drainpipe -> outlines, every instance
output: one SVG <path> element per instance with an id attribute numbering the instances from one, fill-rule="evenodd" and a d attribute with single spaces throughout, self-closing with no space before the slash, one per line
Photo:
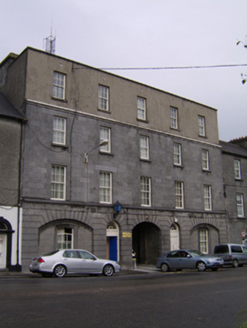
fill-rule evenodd
<path id="1" fill-rule="evenodd" d="M 21 123 L 21 127 L 20 146 L 19 167 L 18 187 L 18 204 L 17 225 L 17 257 L 16 270 L 17 272 L 21 272 L 20 258 L 20 250 L 19 246 L 20 242 L 20 229 L 21 211 L 21 183 L 22 165 L 22 150 L 23 140 L 22 142 L 23 134 L 23 127 L 24 119 Z"/>

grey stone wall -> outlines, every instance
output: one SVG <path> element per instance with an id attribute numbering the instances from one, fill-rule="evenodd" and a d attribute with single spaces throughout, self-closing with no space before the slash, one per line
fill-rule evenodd
<path id="1" fill-rule="evenodd" d="M 0 147 L 0 158 L 1 156 L 0 165 L 0 205 L 11 206 L 16 206 L 18 203 L 18 190 L 19 172 L 20 150 L 21 124 L 17 121 L 1 118 L 0 123 L 0 134 L 1 138 Z"/>

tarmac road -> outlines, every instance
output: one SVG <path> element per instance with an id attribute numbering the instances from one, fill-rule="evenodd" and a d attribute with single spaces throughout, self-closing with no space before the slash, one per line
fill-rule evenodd
<path id="1" fill-rule="evenodd" d="M 68 276 L 64 278 L 43 278 L 38 275 L 4 275 L 0 274 L 0 327 L 23 327 L 27 328 L 32 327 L 74 327 L 138 327 L 195 328 L 199 327 L 222 328 L 234 328 L 235 320 L 242 310 L 247 311 L 247 267 L 234 269 L 228 268 L 214 272 L 210 271 L 200 273 L 195 270 L 169 273 L 163 273 L 159 271 L 146 270 L 138 271 L 125 271 L 112 277 Z"/>

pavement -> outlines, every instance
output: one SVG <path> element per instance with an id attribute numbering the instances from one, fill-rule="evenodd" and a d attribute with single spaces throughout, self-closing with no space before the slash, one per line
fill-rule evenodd
<path id="1" fill-rule="evenodd" d="M 154 266 L 150 265 L 139 265 L 135 267 L 137 268 L 129 269 L 122 269 L 120 273 L 117 275 L 124 275 L 143 274 L 147 274 L 157 272 L 162 272 Z M 39 274 L 35 274 L 28 272 L 11 272 L 7 270 L 0 270 L 0 278 L 3 277 L 26 277 L 26 278 L 30 277 L 34 277 L 34 275 L 40 276 Z"/>

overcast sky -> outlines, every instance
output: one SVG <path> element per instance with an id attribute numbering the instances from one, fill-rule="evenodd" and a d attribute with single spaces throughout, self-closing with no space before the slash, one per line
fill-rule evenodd
<path id="1" fill-rule="evenodd" d="M 237 41 L 247 42 L 247 0 L 103 0 L 0 0 L 0 22 L 1 38 L 0 47 L 0 62 L 11 52 L 19 54 L 28 46 L 43 50 L 44 46 L 43 39 L 50 35 L 51 29 L 56 36 L 56 54 L 98 68 L 141 68 L 164 67 L 199 66 L 241 64 L 247 63 L 247 49 L 241 44 L 237 46 Z M 241 73 L 247 73 L 247 67 L 189 69 L 121 70 L 111 72 L 218 109 L 219 135 L 220 139 L 227 141 L 247 135 L 247 84 L 241 84 Z"/>

